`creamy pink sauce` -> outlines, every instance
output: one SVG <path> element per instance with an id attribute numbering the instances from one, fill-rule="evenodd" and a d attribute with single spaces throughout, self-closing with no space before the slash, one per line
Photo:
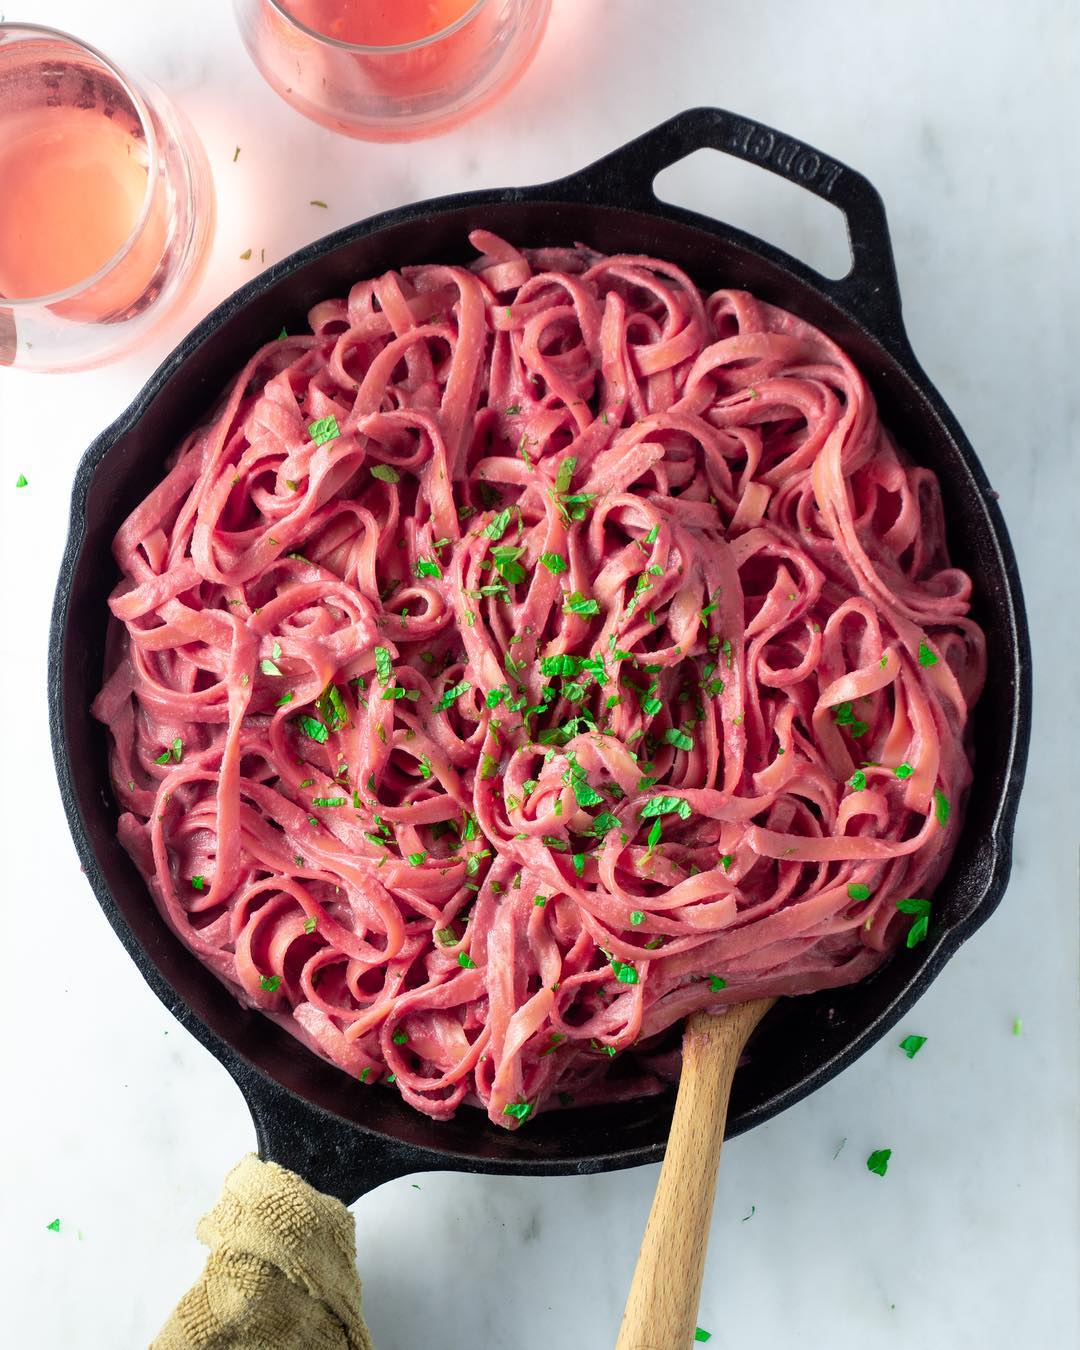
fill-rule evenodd
<path id="1" fill-rule="evenodd" d="M 479 230 L 473 267 L 417 266 L 367 281 L 310 311 L 310 331 L 267 343 L 240 372 L 213 418 L 181 443 L 163 480 L 119 529 L 108 678 L 93 710 L 110 728 L 120 834 L 172 929 L 238 996 L 365 1084 L 390 1083 L 412 1107 L 441 1119 L 470 1101 L 511 1129 L 541 1108 L 626 1099 L 659 1090 L 679 1071 L 670 1029 L 690 1013 L 760 996 L 798 994 L 856 982 L 933 926 L 933 894 L 954 848 L 971 770 L 964 733 L 986 669 L 984 635 L 968 616 L 971 580 L 949 564 L 938 480 L 893 444 L 862 376 L 833 341 L 797 317 L 737 290 L 703 295 L 679 268 L 659 260 L 570 249 L 522 250 Z"/>

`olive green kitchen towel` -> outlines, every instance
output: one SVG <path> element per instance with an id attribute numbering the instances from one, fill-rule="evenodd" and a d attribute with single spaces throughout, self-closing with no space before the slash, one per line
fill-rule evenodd
<path id="1" fill-rule="evenodd" d="M 151 1350 L 374 1350 L 361 1311 L 361 1288 L 356 1266 L 355 1231 L 351 1214 L 342 1202 L 319 1192 L 290 1170 L 248 1154 L 228 1175 L 218 1204 L 198 1223 L 197 1235 L 211 1250 L 202 1276 L 184 1296 L 153 1343 Z"/>

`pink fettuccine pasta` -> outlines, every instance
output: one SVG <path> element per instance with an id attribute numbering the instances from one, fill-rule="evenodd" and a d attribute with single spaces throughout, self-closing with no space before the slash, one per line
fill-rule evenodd
<path id="1" fill-rule="evenodd" d="M 893 444 L 860 373 L 833 341 L 793 315 L 736 290 L 705 295 L 673 264 L 569 249 L 520 250 L 480 230 L 472 268 L 435 265 L 392 271 L 310 311 L 310 332 L 268 342 L 238 375 L 211 421 L 183 440 L 164 479 L 119 529 L 108 678 L 93 711 L 110 729 L 120 834 L 174 932 L 235 993 L 364 1084 L 388 1084 L 419 1111 L 445 1119 L 465 1100 L 511 1128 L 542 1107 L 630 1098 L 660 1089 L 679 1069 L 674 1025 L 693 1012 L 759 996 L 797 994 L 856 982 L 933 925 L 932 896 L 952 853 L 971 772 L 964 731 L 985 675 L 984 637 L 968 615 L 971 580 L 949 564 L 938 481 Z"/>

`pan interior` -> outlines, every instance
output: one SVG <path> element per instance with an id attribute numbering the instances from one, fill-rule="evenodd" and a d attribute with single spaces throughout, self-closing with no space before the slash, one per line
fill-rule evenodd
<path id="1" fill-rule="evenodd" d="M 671 1095 L 612 1106 L 542 1115 L 523 1132 L 497 1131 L 478 1110 L 463 1108 L 452 1122 L 436 1124 L 402 1104 L 395 1093 L 360 1085 L 319 1059 L 265 1017 L 242 1008 L 166 927 L 116 835 L 116 808 L 108 781 L 106 733 L 87 713 L 101 682 L 108 594 L 115 580 L 109 545 L 119 523 L 161 478 L 165 456 L 203 415 L 249 354 L 285 327 L 297 332 L 311 304 L 345 292 L 354 280 L 409 263 L 469 260 L 467 233 L 481 226 L 529 247 L 583 242 L 605 252 L 647 253 L 677 262 L 706 290 L 723 285 L 745 288 L 806 318 L 834 338 L 860 365 L 897 440 L 941 477 L 953 559 L 975 579 L 974 611 L 995 656 L 974 722 L 975 779 L 960 845 L 935 901 L 942 939 L 898 956 L 863 984 L 779 1004 L 753 1041 L 751 1059 L 735 1078 L 728 1133 L 736 1133 L 771 1116 L 819 1085 L 883 1034 L 923 989 L 967 931 L 993 908 L 1004 880 L 993 851 L 1011 761 L 1018 651 L 1006 570 L 981 492 L 948 426 L 900 362 L 823 294 L 777 260 L 750 248 L 736 232 L 692 221 L 685 213 L 647 214 L 579 203 L 480 195 L 396 213 L 380 229 L 362 226 L 298 254 L 223 306 L 205 334 L 200 329 L 171 357 L 156 394 L 101 440 L 82 467 L 75 493 L 86 490 L 85 538 L 60 580 L 68 588 L 66 612 L 57 614 L 61 676 L 53 702 L 64 799 L 88 875 L 107 914 L 159 996 L 229 1068 L 244 1060 L 302 1099 L 400 1144 L 448 1155 L 460 1166 L 497 1170 L 570 1171 L 648 1161 L 661 1153 L 671 1117 Z"/>

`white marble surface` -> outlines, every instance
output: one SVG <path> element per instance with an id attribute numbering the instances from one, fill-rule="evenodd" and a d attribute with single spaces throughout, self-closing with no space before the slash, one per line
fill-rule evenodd
<path id="1" fill-rule="evenodd" d="M 329 229 L 399 202 L 467 187 L 539 180 L 571 169 L 684 106 L 715 101 L 787 129 L 868 173 L 888 204 L 912 340 L 1000 489 L 1025 579 L 1036 655 L 1036 706 L 1031 765 L 1020 814 L 1013 881 L 999 915 L 963 950 L 901 1028 L 930 1038 L 910 1063 L 891 1037 L 824 1091 L 725 1150 L 700 1318 L 717 1347 L 828 1350 L 1064 1350 L 1077 1344 L 1077 669 L 1078 286 L 1080 11 L 1073 0 L 855 5 L 837 0 L 557 0 L 548 41 L 532 70 L 496 113 L 437 141 L 402 150 L 340 140 L 296 116 L 263 85 L 238 43 L 226 0 L 21 0 L 6 15 L 70 28 L 168 88 L 203 135 L 217 179 L 221 219 L 209 273 L 191 307 L 137 357 L 98 373 L 54 378 L 0 371 L 0 565 L 7 621 L 0 628 L 0 702 L 4 715 L 3 834 L 4 1040 L 2 1325 L 12 1348 L 115 1350 L 145 1345 L 204 1259 L 192 1232 L 229 1167 L 254 1141 L 245 1105 L 223 1070 L 159 1006 L 105 924 L 69 845 L 47 750 L 45 637 L 73 470 L 85 445 L 128 401 L 173 342 L 197 317 L 257 270 L 243 250 L 274 260 Z M 366 1307 L 379 1350 L 574 1350 L 611 1345 L 656 1172 L 649 1169 L 586 1179 L 526 1180 L 427 1174 L 389 1184 L 355 1206 Z M 832 219 L 709 157 L 680 174 L 685 198 L 818 260 L 837 256 Z M 895 1151 L 886 1179 L 867 1173 L 866 1154 L 885 1144 Z"/>

